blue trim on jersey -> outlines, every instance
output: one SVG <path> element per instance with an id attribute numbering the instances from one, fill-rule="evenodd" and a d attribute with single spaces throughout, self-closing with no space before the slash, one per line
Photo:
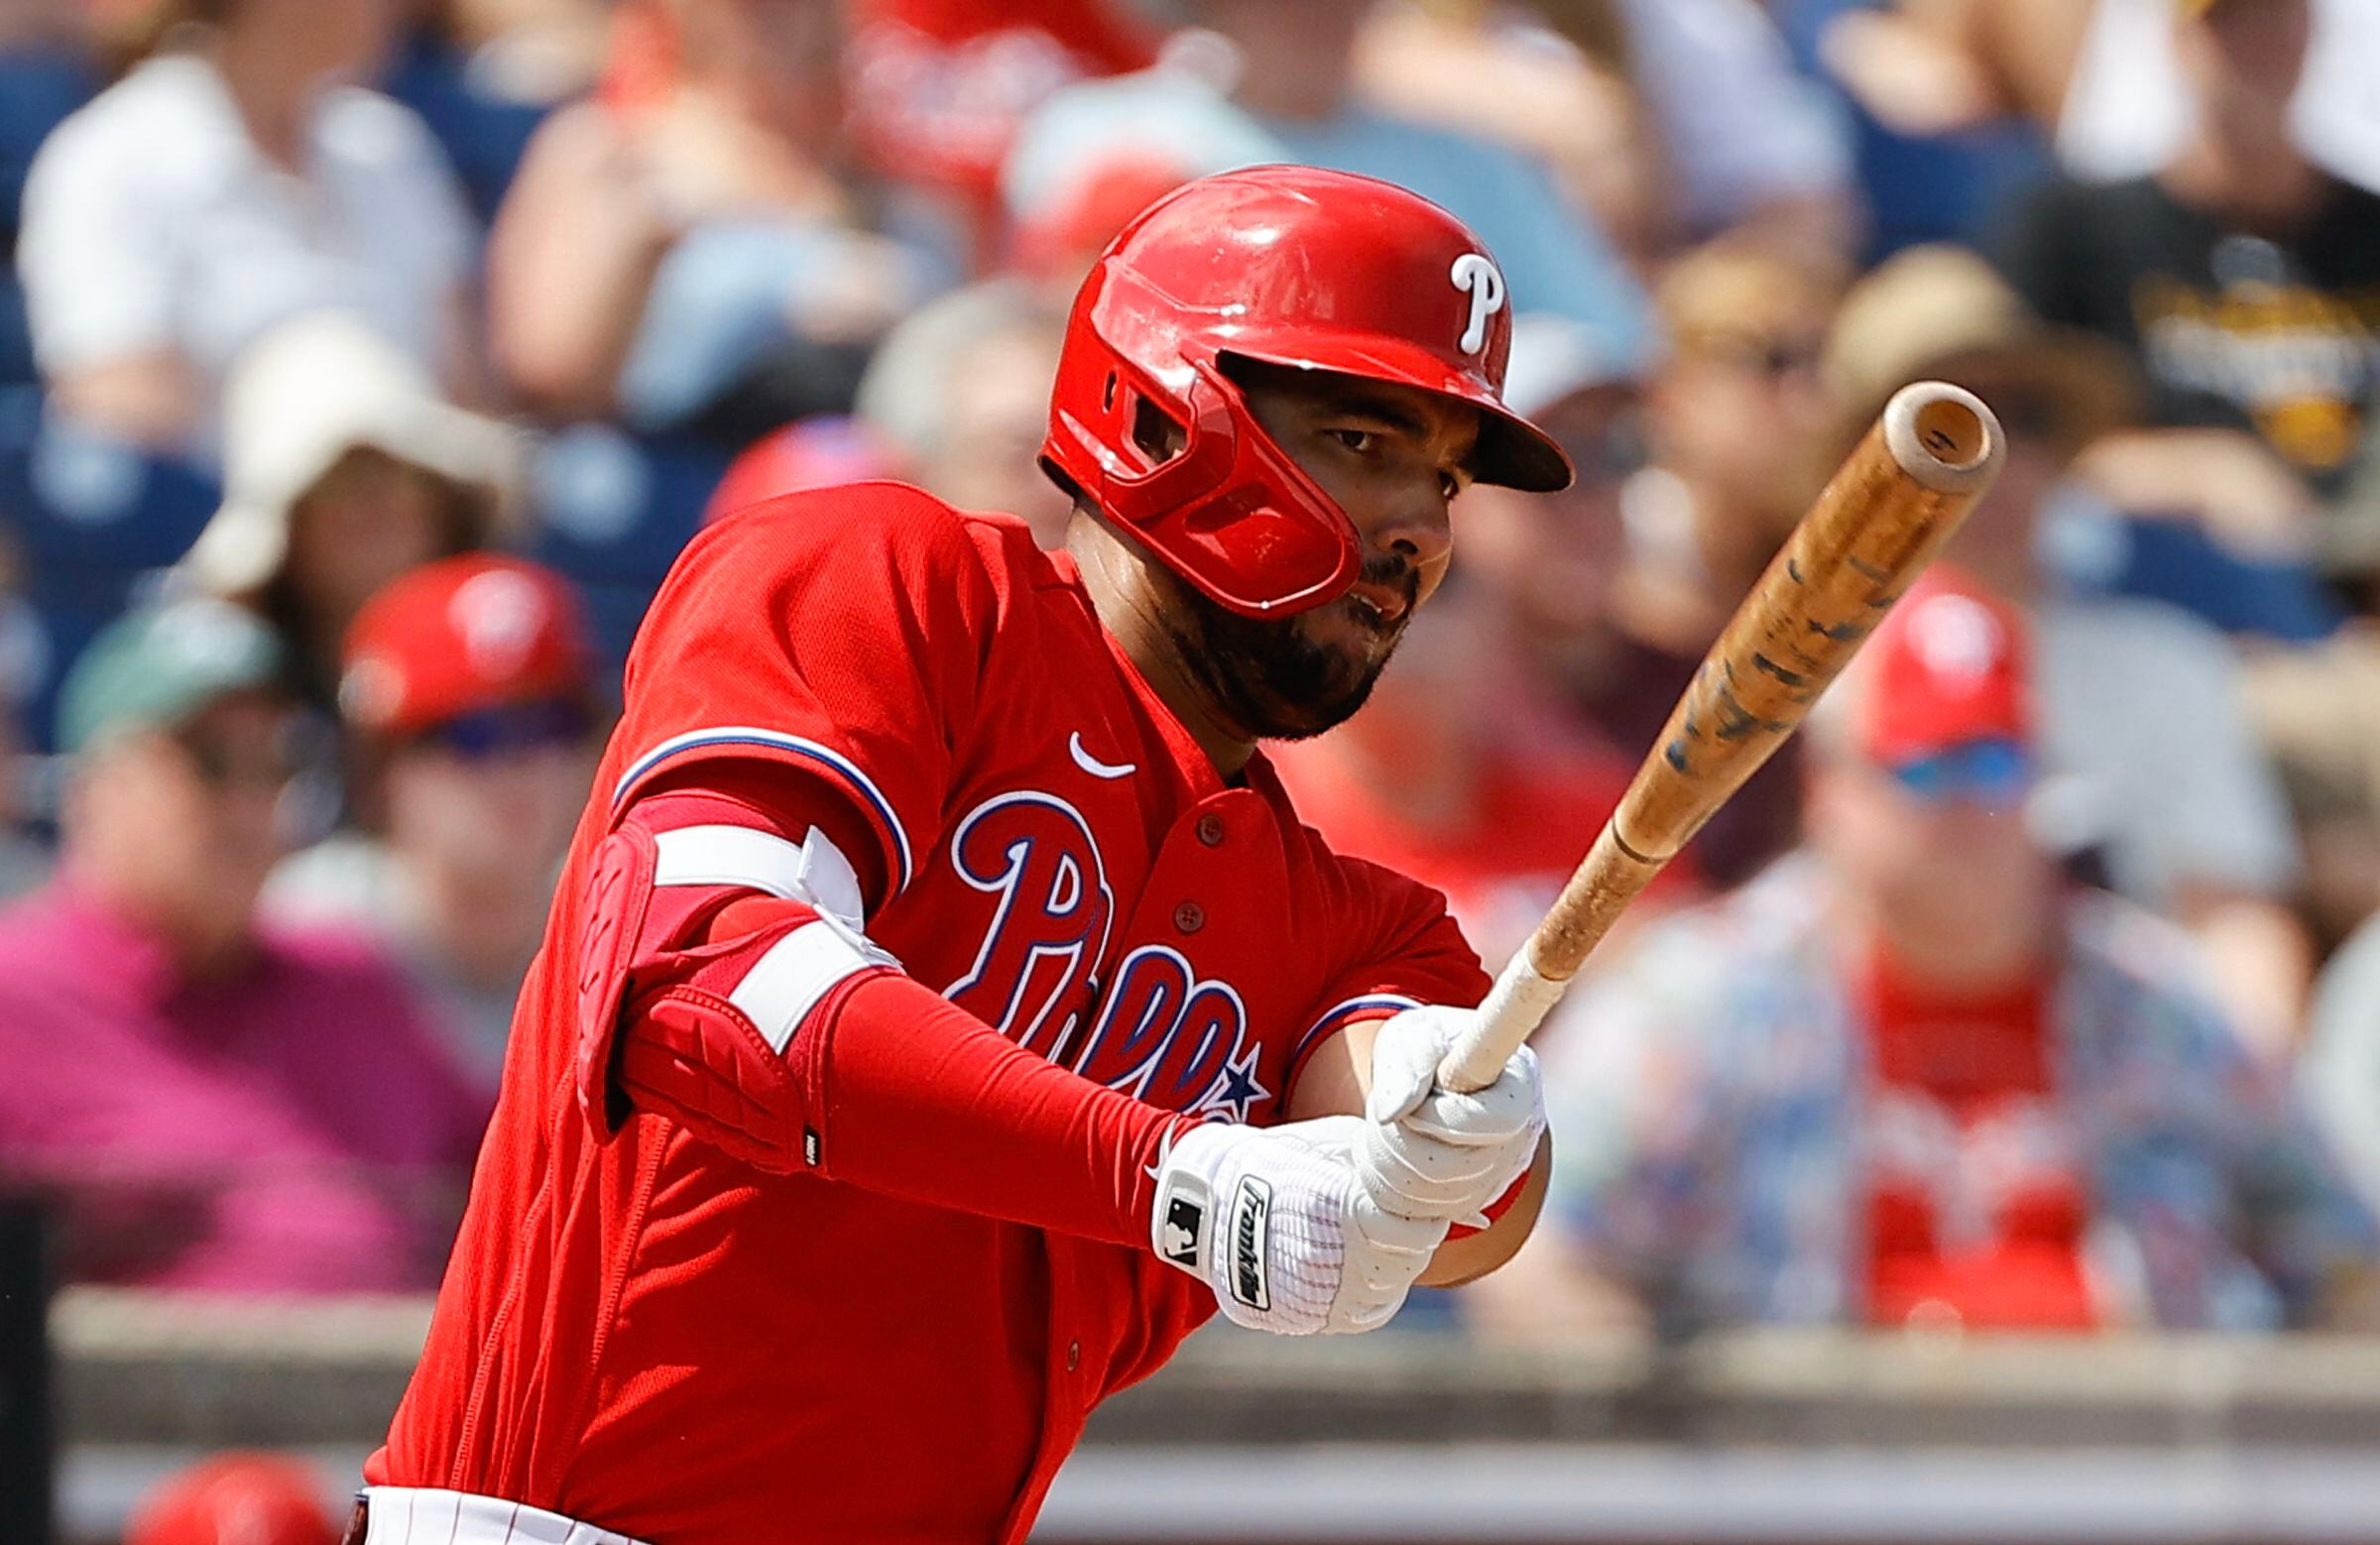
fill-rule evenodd
<path id="1" fill-rule="evenodd" d="M 1292 1051 L 1288 1064 L 1291 1069 L 1298 1068 L 1313 1045 L 1357 1014 L 1381 1009 L 1394 1012 L 1422 1008 L 1420 1001 L 1400 995 L 1383 993 L 1363 996 L 1344 1001 L 1328 1010 L 1301 1036 Z"/>
<path id="2" fill-rule="evenodd" d="M 800 737 L 758 727 L 734 726 L 699 730 L 673 737 L 644 754 L 621 775 L 612 798 L 615 804 L 638 783 L 670 759 L 688 751 L 723 746 L 750 745 L 787 752 L 820 764 L 846 780 L 869 804 L 892 839 L 898 868 L 892 893 L 903 891 L 913 875 L 913 858 L 909 839 L 891 801 L 868 775 L 848 758 L 826 746 Z"/>

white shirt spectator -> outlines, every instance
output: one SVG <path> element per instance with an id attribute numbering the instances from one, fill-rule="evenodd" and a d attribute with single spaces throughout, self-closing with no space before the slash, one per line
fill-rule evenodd
<path id="1" fill-rule="evenodd" d="M 2058 128 L 2058 156 L 2072 174 L 2082 180 L 2109 181 L 2150 175 L 2170 161 L 2189 132 L 2194 110 L 2173 52 L 2174 0 L 2097 0 Z M 2315 30 L 2293 111 L 2299 141 L 2309 156 L 2341 178 L 2380 191 L 2380 83 L 2372 64 L 2380 56 L 2380 5 L 2370 0 L 2314 0 Z"/>
<path id="2" fill-rule="evenodd" d="M 2300 857 L 2284 796 L 2244 714 L 2236 654 L 2218 632 L 2175 609 L 2147 601 L 2098 600 L 2044 604 L 2035 615 L 2044 754 L 2052 783 L 2043 790 L 2053 846 L 2079 837 L 2100 845 L 2114 887 L 2144 906 L 2169 909 L 2177 887 L 2195 883 L 2270 896 L 2285 895 L 2299 879 Z"/>
<path id="3" fill-rule="evenodd" d="M 308 129 L 304 176 L 292 175 L 256 148 L 215 66 L 201 56 L 178 55 L 151 59 L 63 123 L 36 155 L 26 189 L 18 260 L 39 363 L 49 377 L 141 354 L 170 351 L 186 361 L 203 395 L 189 454 L 212 465 L 219 391 L 230 362 L 260 332 L 298 313 L 330 306 L 353 312 L 444 377 L 454 336 L 450 308 L 462 291 L 474 242 L 460 191 L 432 137 L 410 110 L 369 90 L 339 86 L 323 93 Z"/>

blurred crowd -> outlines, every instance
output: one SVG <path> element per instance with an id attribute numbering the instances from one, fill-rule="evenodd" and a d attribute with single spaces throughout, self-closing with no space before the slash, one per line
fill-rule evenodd
<path id="1" fill-rule="evenodd" d="M 1543 1036 L 1562 1156 L 1540 1240 L 1457 1307 L 1481 1334 L 1791 1322 L 1985 1329 L 2371 1327 L 2380 1268 L 2380 0 L 0 0 L 0 1184 L 55 1200 L 69 1279 L 224 1291 L 408 1290 L 433 1285 L 502 1062 L 509 1017 L 645 605 L 683 540 L 718 513 L 800 487 L 892 476 L 1061 535 L 1069 506 L 1034 466 L 1066 301 L 1093 254 L 1150 196 L 1205 172 L 1293 159 L 1393 178 L 1453 208 L 1498 255 L 1518 319 L 1508 395 L 1568 447 L 1581 477 L 1554 497 L 1476 487 L 1457 505 L 1457 570 L 1362 716 L 1275 758 L 1303 810 L 1342 846 L 1439 885 L 1491 964 L 1516 947 L 1611 805 L 1710 642 L 1831 469 L 1903 381 L 1942 376 L 1986 397 L 2010 438 L 2000 485 L 1808 731 L 1689 848 Z"/>

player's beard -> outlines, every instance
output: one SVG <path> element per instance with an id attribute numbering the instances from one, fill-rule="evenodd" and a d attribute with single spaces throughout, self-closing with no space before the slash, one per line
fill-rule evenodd
<path id="1" fill-rule="evenodd" d="M 1420 572 L 1400 555 L 1376 555 L 1364 566 L 1361 582 L 1402 590 L 1406 604 L 1396 620 L 1385 623 L 1353 596 L 1343 596 L 1312 611 L 1277 620 L 1250 618 L 1226 609 L 1186 584 L 1177 584 L 1183 604 L 1168 625 L 1190 670 L 1228 720 L 1255 740 L 1297 740 L 1315 737 L 1346 721 L 1366 703 L 1418 602 Z"/>

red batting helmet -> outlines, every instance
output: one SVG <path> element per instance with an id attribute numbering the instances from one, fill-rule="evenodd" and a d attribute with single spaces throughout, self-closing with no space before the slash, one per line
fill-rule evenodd
<path id="1" fill-rule="evenodd" d="M 1443 209 L 1389 182 L 1309 167 L 1269 166 L 1190 181 L 1144 209 L 1109 246 L 1077 294 L 1057 373 L 1042 462 L 1209 597 L 1244 615 L 1286 615 L 1342 595 L 1362 568 L 1355 531 L 1346 516 L 1261 428 L 1224 365 L 1233 357 L 1413 386 L 1476 406 L 1483 416 L 1477 462 L 1480 479 L 1537 492 L 1565 487 L 1572 470 L 1555 442 L 1499 401 L 1512 329 L 1503 278 L 1478 238 Z M 1185 434 L 1179 449 L 1161 460 L 1141 416 L 1153 408 Z"/>

